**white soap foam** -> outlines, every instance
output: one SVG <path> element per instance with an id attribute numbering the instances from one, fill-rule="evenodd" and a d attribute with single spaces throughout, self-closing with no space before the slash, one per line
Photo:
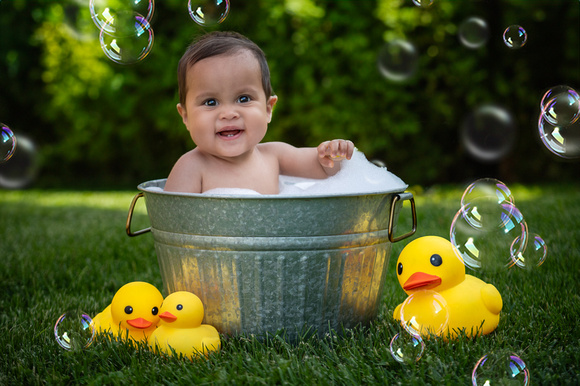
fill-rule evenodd
<path id="1" fill-rule="evenodd" d="M 205 195 L 215 195 L 219 196 L 224 195 L 262 195 L 258 192 L 250 189 L 236 188 L 213 188 L 202 193 Z"/>
<path id="2" fill-rule="evenodd" d="M 403 192 L 408 186 L 401 179 L 383 167 L 379 167 L 368 161 L 362 152 L 355 150 L 352 159 L 341 161 L 341 169 L 336 175 L 323 179 L 312 179 L 281 175 L 279 180 L 280 196 L 287 196 L 336 195 L 368 193 Z M 238 188 L 216 188 L 203 193 L 204 195 L 221 196 L 255 196 L 261 194 L 253 190 Z M 164 191 L 159 187 L 148 187 L 147 190 L 154 191 Z"/>
<path id="3" fill-rule="evenodd" d="M 280 176 L 280 195 L 284 196 L 315 195 L 335 195 L 384 192 L 400 192 L 405 190 L 408 186 L 398 177 L 383 167 L 379 167 L 368 161 L 362 152 L 356 150 L 350 160 L 341 161 L 341 170 L 335 175 L 325 179 L 309 179 L 287 176 Z"/>

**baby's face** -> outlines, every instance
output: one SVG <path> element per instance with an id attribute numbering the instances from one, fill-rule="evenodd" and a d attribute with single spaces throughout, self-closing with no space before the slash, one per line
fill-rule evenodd
<path id="1" fill-rule="evenodd" d="M 250 51 L 243 50 L 233 54 L 214 56 L 199 61 L 190 68 L 187 74 L 187 90 L 185 106 L 178 104 L 177 108 L 198 150 L 217 157 L 224 158 L 238 157 L 247 154 L 263 139 L 270 121 L 273 107 L 276 101 L 276 96 L 271 97 L 267 100 L 262 86 L 260 64 Z"/>

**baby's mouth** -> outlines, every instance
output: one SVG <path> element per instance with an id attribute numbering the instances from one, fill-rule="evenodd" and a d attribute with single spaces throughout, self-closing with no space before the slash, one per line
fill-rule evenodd
<path id="1" fill-rule="evenodd" d="M 243 132 L 241 131 L 243 130 L 239 129 L 231 128 L 233 129 L 228 129 L 222 130 L 217 133 L 217 135 L 223 138 L 233 138 L 237 136 Z"/>

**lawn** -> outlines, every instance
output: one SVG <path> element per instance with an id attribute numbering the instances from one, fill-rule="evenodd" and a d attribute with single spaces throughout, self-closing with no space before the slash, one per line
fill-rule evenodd
<path id="1" fill-rule="evenodd" d="M 526 218 L 531 231 L 542 236 L 548 245 L 548 257 L 542 266 L 530 272 L 514 268 L 492 273 L 470 272 L 496 286 L 502 295 L 504 304 L 499 326 L 492 334 L 472 339 L 463 337 L 450 343 L 428 339 L 423 357 L 413 365 L 400 365 L 390 355 L 389 342 L 399 328 L 391 317 L 394 307 L 406 298 L 396 279 L 395 266 L 396 258 L 409 239 L 393 245 L 384 299 L 378 318 L 368 327 L 346 331 L 343 335 L 323 339 L 308 337 L 298 343 L 288 343 L 278 336 L 262 342 L 248 336 L 225 339 L 220 353 L 194 361 L 157 356 L 142 346 L 99 340 L 81 352 L 68 352 L 58 346 L 53 335 L 54 323 L 65 310 L 81 309 L 93 316 L 105 307 L 119 287 L 131 281 L 143 280 L 163 289 L 151 234 L 129 239 L 124 230 L 128 206 L 135 192 L 46 191 L 0 191 L 0 384 L 150 384 L 154 383 L 171 384 L 355 384 L 368 383 L 401 384 L 470 384 L 472 368 L 481 356 L 499 350 L 512 350 L 524 360 L 530 372 L 532 384 L 580 384 L 580 254 L 579 249 L 580 185 L 552 186 L 519 186 L 511 186 L 517 205 Z M 440 186 L 422 192 L 415 188 L 418 219 L 417 237 L 428 235 L 448 236 L 450 223 L 457 210 L 464 186 Z M 144 206 L 140 205 L 133 223 L 134 228 L 149 226 Z M 404 215 L 405 207 L 399 229 L 410 227 Z"/>

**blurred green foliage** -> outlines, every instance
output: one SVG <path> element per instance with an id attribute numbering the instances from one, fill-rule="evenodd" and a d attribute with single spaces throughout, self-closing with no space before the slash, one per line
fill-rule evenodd
<path id="1" fill-rule="evenodd" d="M 446 182 L 466 182 L 477 177 L 496 177 L 508 182 L 577 180 L 580 174 L 577 162 L 566 162 L 545 150 L 538 137 L 536 125 L 541 97 L 548 88 L 563 83 L 578 89 L 580 85 L 580 3 L 575 0 L 436 0 L 432 8 L 415 8 L 410 0 L 231 0 L 231 10 L 226 20 L 218 26 L 202 28 L 192 21 L 187 11 L 187 0 L 158 0 L 151 23 L 156 37 L 151 54 L 138 64 L 121 66 L 107 59 L 100 47 L 97 27 L 92 23 L 87 0 L 0 0 L 0 119 L 17 133 L 24 133 L 36 141 L 44 166 L 37 183 L 42 186 L 109 186 L 132 187 L 141 182 L 166 176 L 179 156 L 194 146 L 175 109 L 177 101 L 176 69 L 179 58 L 193 37 L 211 29 L 234 30 L 247 35 L 265 50 L 270 64 L 273 86 L 279 100 L 266 140 L 283 140 L 298 146 L 314 146 L 329 138 L 349 138 L 371 159 L 382 159 L 390 170 L 412 185 Z M 486 164 L 470 156 L 459 140 L 460 126 L 467 113 L 483 103 L 498 103 L 514 115 L 518 129 L 516 145 L 506 158 Z M 382 77 L 377 67 L 377 54 L 386 41 L 396 38 L 408 39 L 420 52 L 417 74 L 404 82 L 394 82 Z M 458 26 L 468 16 L 480 16 L 489 23 L 490 37 L 485 47 L 475 50 L 462 46 L 457 37 Z M 502 30 L 511 23 L 525 26 L 530 40 L 521 50 L 511 50 L 502 43 Z"/>

